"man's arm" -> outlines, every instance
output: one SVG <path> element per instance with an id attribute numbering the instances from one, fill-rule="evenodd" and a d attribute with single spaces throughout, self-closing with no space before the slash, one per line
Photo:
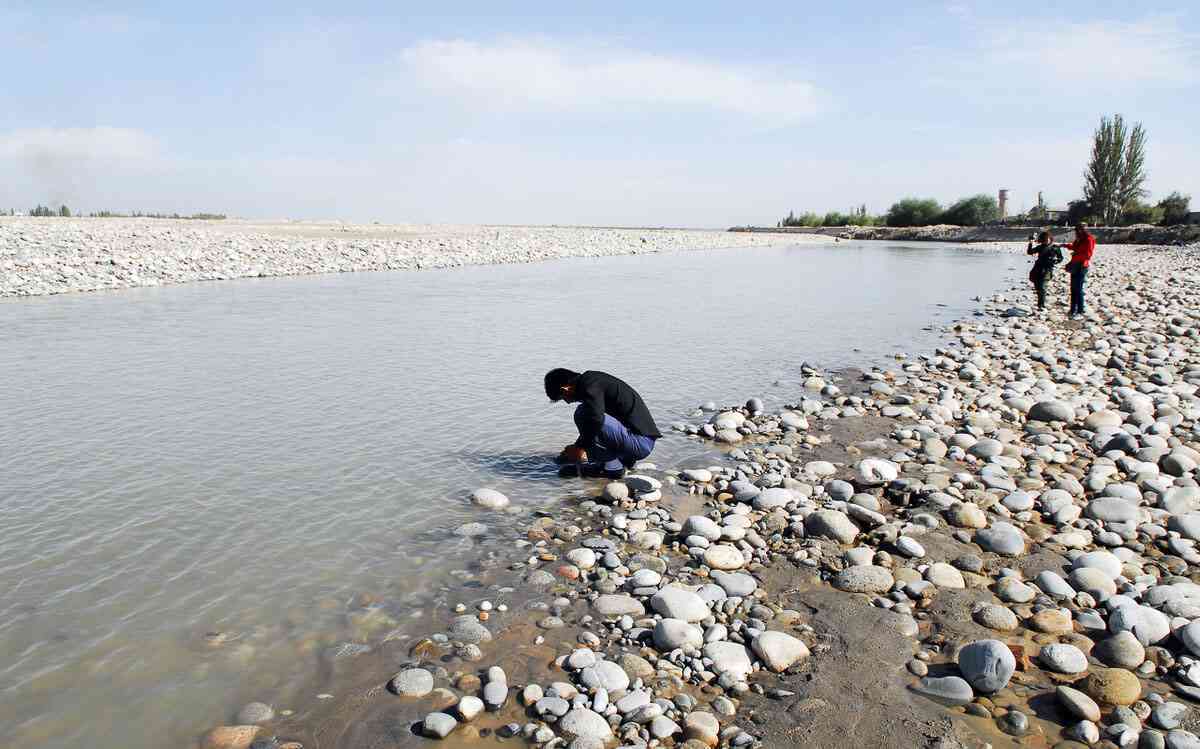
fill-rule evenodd
<path id="1" fill-rule="evenodd" d="M 575 445 L 586 449 L 593 444 L 603 427 L 605 412 L 605 400 L 602 385 L 594 383 L 579 394 L 580 407 L 576 419 L 579 435 Z"/>

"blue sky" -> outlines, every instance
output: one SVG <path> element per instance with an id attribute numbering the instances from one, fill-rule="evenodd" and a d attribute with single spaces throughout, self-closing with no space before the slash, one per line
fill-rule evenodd
<path id="1" fill-rule="evenodd" d="M 682 3 L 359 3 L 350 7 L 260 3 L 0 4 L 0 207 L 65 201 L 78 209 L 217 211 L 248 217 L 480 223 L 565 223 L 711 226 L 772 222 L 789 210 L 842 210 L 864 202 L 873 212 L 908 194 L 951 200 L 1007 187 L 1016 209 L 1034 204 L 1040 188 L 1053 206 L 1077 197 L 1091 132 L 1102 114 L 1120 112 L 1148 128 L 1149 188 L 1155 198 L 1177 189 L 1200 197 L 1200 9 L 1188 4 L 951 2 L 926 4 Z"/>

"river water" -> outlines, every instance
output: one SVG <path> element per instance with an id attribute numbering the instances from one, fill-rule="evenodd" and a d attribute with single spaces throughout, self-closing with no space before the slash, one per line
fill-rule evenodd
<path id="1" fill-rule="evenodd" d="M 545 400 L 541 375 L 553 366 L 606 369 L 638 387 L 664 429 L 707 399 L 733 404 L 758 395 L 772 405 L 796 399 L 802 362 L 833 368 L 883 363 L 892 352 L 924 350 L 937 342 L 936 326 L 971 313 L 974 296 L 992 293 L 1023 257 L 944 245 L 842 243 L 562 261 L 437 271 L 261 279 L 4 301 L 0 314 L 0 746 L 131 749 L 189 744 L 203 729 L 231 721 L 239 705 L 253 699 L 300 707 L 334 679 L 320 664 L 328 650 L 400 633 L 441 601 L 442 582 L 508 536 L 503 531 L 534 508 L 551 508 L 568 491 L 550 468 L 549 458 L 573 437 L 569 406 Z M 489 514 L 468 505 L 466 495 L 480 485 L 507 492 L 523 515 Z M 704 451 L 696 442 L 673 434 L 662 440 L 651 459 L 665 465 Z M 468 520 L 491 524 L 493 540 L 465 541 L 450 532 Z"/>

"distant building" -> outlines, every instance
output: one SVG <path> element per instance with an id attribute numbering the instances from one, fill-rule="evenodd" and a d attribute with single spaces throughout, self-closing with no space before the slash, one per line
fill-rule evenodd
<path id="1" fill-rule="evenodd" d="M 1061 209 L 1049 208 L 1043 204 L 1039 193 L 1039 205 L 1029 211 L 1029 218 L 1033 220 L 1054 224 L 1063 223 L 1068 219 L 1069 212 L 1066 208 Z"/>

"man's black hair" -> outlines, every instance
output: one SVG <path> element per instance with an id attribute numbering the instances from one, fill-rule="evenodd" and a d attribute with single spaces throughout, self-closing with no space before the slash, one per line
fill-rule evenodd
<path id="1" fill-rule="evenodd" d="M 552 401 L 558 401 L 562 399 L 561 387 L 572 383 L 579 375 L 579 373 L 563 368 L 555 368 L 546 373 L 544 380 L 544 385 L 547 396 Z"/>

